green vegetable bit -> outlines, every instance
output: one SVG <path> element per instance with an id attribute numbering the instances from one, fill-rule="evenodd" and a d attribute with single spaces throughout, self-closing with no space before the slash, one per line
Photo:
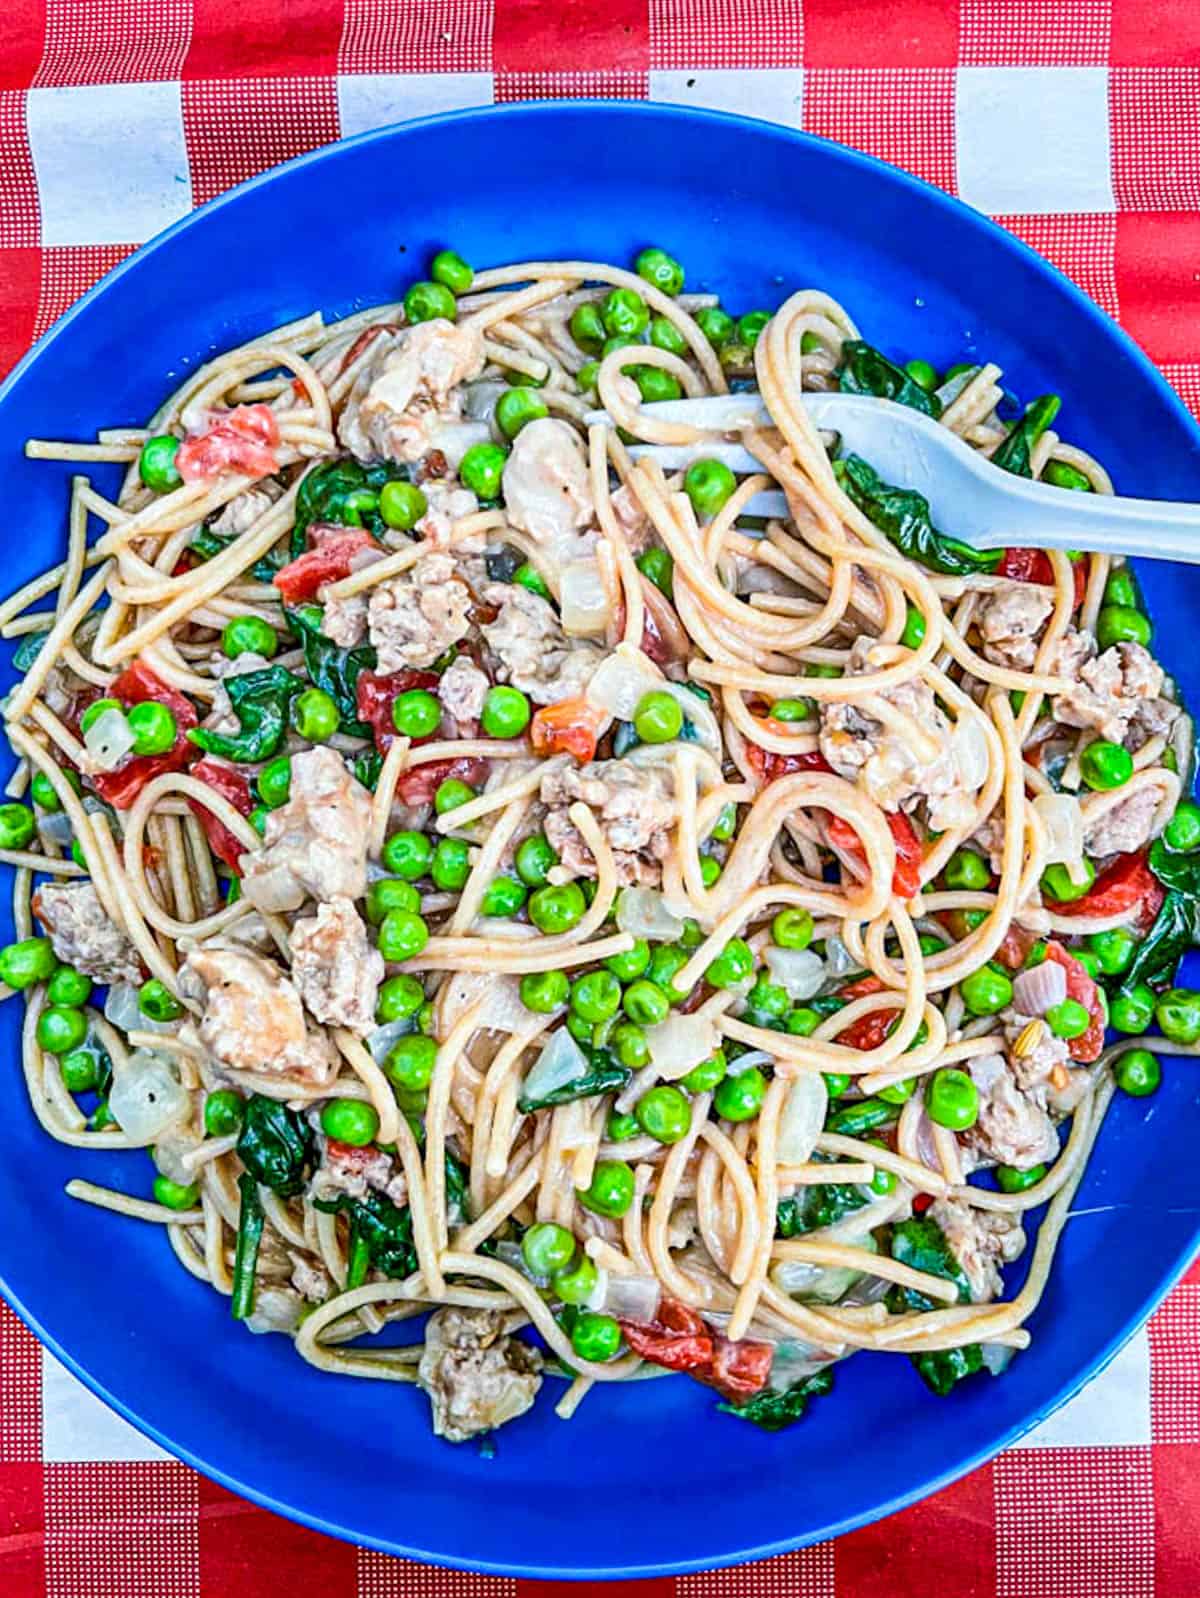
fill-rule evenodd
<path id="1" fill-rule="evenodd" d="M 279 641 L 277 630 L 259 616 L 246 615 L 234 618 L 227 623 L 222 634 L 222 649 L 227 658 L 234 659 L 246 653 L 253 653 L 268 659 L 272 658 L 278 650 Z"/>
<path id="2" fill-rule="evenodd" d="M 1157 1090 L 1161 1082 L 1161 1067 L 1157 1056 L 1145 1049 L 1138 1048 L 1129 1050 L 1119 1058 L 1114 1068 L 1114 1076 L 1118 1087 L 1127 1094 L 1134 1097 L 1148 1096 Z"/>
<path id="3" fill-rule="evenodd" d="M 660 248 L 652 247 L 642 251 L 636 258 L 635 269 L 638 275 L 661 292 L 674 297 L 683 290 L 685 279 L 684 269 L 680 262 Z"/>
<path id="4" fill-rule="evenodd" d="M 850 499 L 899 551 L 928 569 L 945 575 L 960 576 L 993 571 L 1002 559 L 1001 550 L 979 551 L 963 541 L 943 535 L 933 524 L 928 501 L 917 492 L 886 484 L 869 464 L 856 455 L 852 454 L 835 463 L 835 474 Z M 924 393 L 913 385 L 915 393 Z"/>
<path id="5" fill-rule="evenodd" d="M 706 522 L 715 517 L 736 489 L 736 478 L 728 466 L 716 459 L 705 458 L 691 462 L 684 476 L 684 489 L 698 518 Z"/>
<path id="6" fill-rule="evenodd" d="M 419 281 L 411 286 L 406 293 L 403 301 L 406 318 L 412 324 L 438 319 L 454 320 L 457 312 L 455 296 L 444 283 L 431 281 Z"/>

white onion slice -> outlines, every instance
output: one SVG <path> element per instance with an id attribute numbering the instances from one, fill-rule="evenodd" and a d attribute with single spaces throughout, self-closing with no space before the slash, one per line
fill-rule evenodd
<path id="1" fill-rule="evenodd" d="M 1046 864 L 1078 862 L 1084 854 L 1083 820 L 1079 799 L 1067 794 L 1040 794 L 1033 801 L 1033 808 L 1046 829 L 1047 839 Z"/>
<path id="2" fill-rule="evenodd" d="M 633 936 L 651 941 L 674 941 L 684 930 L 684 921 L 672 913 L 659 890 L 640 887 L 629 887 L 622 890 L 617 905 L 616 922 L 619 929 Z"/>
<path id="3" fill-rule="evenodd" d="M 521 1097 L 526 1100 L 540 1100 L 586 1075 L 588 1069 L 587 1060 L 578 1044 L 565 1027 L 561 1026 L 553 1033 L 525 1078 L 522 1086 Z"/>
<path id="4" fill-rule="evenodd" d="M 619 719 L 627 721 L 632 720 L 638 703 L 645 693 L 662 686 L 662 681 L 644 665 L 644 657 L 632 658 L 621 646 L 605 658 L 589 680 L 585 696 L 589 702 Z"/>
<path id="5" fill-rule="evenodd" d="M 1052 960 L 1045 960 L 1030 969 L 1022 971 L 1015 979 L 1013 985 L 1013 1005 L 1021 1014 L 1033 1017 L 1044 1017 L 1053 1007 L 1063 1002 L 1067 995 L 1066 971 L 1062 966 Z"/>
<path id="6" fill-rule="evenodd" d="M 39 836 L 44 842 L 56 844 L 65 849 L 70 847 L 74 837 L 73 823 L 65 810 L 60 811 L 39 814 L 37 820 L 37 828 Z"/>
<path id="7" fill-rule="evenodd" d="M 84 733 L 84 741 L 95 769 L 106 772 L 114 770 L 121 761 L 134 747 L 135 735 L 124 712 L 116 707 L 101 712 Z"/>
<path id="8" fill-rule="evenodd" d="M 598 561 L 594 559 L 573 560 L 563 566 L 561 574 L 561 617 L 563 630 L 568 636 L 595 637 L 603 635 L 611 615 L 610 597 L 603 581 Z"/>
<path id="9" fill-rule="evenodd" d="M 823 1126 L 828 1106 L 828 1093 L 822 1076 L 816 1072 L 807 1072 L 795 1079 L 784 1102 L 779 1125 L 777 1159 L 780 1164 L 801 1164 L 810 1160 Z"/>
<path id="10" fill-rule="evenodd" d="M 792 1000 L 799 1003 L 816 995 L 826 980 L 827 973 L 823 960 L 811 949 L 787 949 L 769 945 L 766 951 L 765 960 L 774 982 L 784 987 Z"/>
<path id="11" fill-rule="evenodd" d="M 985 1342 L 981 1346 L 981 1353 L 984 1366 L 994 1376 L 1004 1374 L 1016 1351 L 1013 1347 L 1001 1343 Z"/>
<path id="12" fill-rule="evenodd" d="M 165 1033 L 174 1033 L 178 1027 L 178 1021 L 158 1021 L 144 1014 L 139 1007 L 138 998 L 139 989 L 129 982 L 117 982 L 109 987 L 104 1006 L 104 1017 L 115 1027 L 124 1033 L 135 1031 Z"/>
<path id="13" fill-rule="evenodd" d="M 989 765 L 988 745 L 982 728 L 974 715 L 965 712 L 958 721 L 951 739 L 951 744 L 963 781 L 969 789 L 977 789 L 982 786 L 987 777 Z"/>
<path id="14" fill-rule="evenodd" d="M 717 1042 L 717 1031 L 711 1022 L 696 1015 L 684 1015 L 677 1012 L 670 1015 L 666 1021 L 645 1028 L 645 1036 L 658 1078 L 669 1082 L 677 1081 L 714 1054 Z"/>
<path id="15" fill-rule="evenodd" d="M 825 960 L 828 978 L 832 980 L 858 968 L 858 963 L 850 953 L 840 936 L 834 934 L 827 937 L 825 941 Z"/>
<path id="16" fill-rule="evenodd" d="M 652 1324 L 656 1319 L 661 1297 L 661 1286 L 654 1276 L 608 1273 L 602 1302 L 598 1307 L 612 1316 L 644 1324 Z"/>
<path id="17" fill-rule="evenodd" d="M 115 1068 L 109 1103 L 111 1111 L 122 1131 L 140 1144 L 150 1144 L 168 1127 L 185 1115 L 189 1108 L 189 1095 L 173 1074 L 170 1064 L 162 1055 L 138 1049 L 119 1068 Z"/>

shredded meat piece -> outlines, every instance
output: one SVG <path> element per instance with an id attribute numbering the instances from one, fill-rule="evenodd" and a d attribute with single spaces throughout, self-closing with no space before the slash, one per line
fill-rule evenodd
<path id="1" fill-rule="evenodd" d="M 478 721 L 490 683 L 487 677 L 467 656 L 461 656 L 454 660 L 441 676 L 438 687 L 438 697 L 445 711 L 458 723 Z"/>
<path id="2" fill-rule="evenodd" d="M 1032 1018 L 1013 1010 L 1004 1013 L 1005 1035 L 1009 1048 L 1009 1062 L 1015 1081 L 1023 1093 L 1058 1117 L 1069 1115 L 1087 1091 L 1090 1079 L 1089 1071 L 1082 1067 L 1076 1067 L 1070 1057 L 1068 1044 L 1054 1035 L 1043 1021 L 1031 1049 L 1027 1042 L 1021 1055 L 1013 1047 L 1025 1032 Z"/>
<path id="3" fill-rule="evenodd" d="M 360 1035 L 374 1030 L 378 988 L 385 974 L 384 959 L 369 942 L 364 924 L 350 899 L 338 898 L 318 906 L 316 917 L 296 921 L 291 934 L 292 976 L 308 1009 L 318 1021 L 345 1027 Z"/>
<path id="4" fill-rule="evenodd" d="M 1053 591 L 1041 585 L 1013 582 L 987 592 L 975 616 L 983 639 L 983 655 L 989 660 L 1006 667 L 1027 671 L 1033 668 L 1037 650 L 1037 637 L 1054 610 Z"/>
<path id="5" fill-rule="evenodd" d="M 1012 1263 L 1023 1251 L 1027 1240 L 1020 1223 L 1007 1214 L 976 1209 L 960 1201 L 939 1198 L 926 1213 L 941 1229 L 948 1245 L 966 1275 L 974 1302 L 987 1302 L 1003 1293 L 1003 1281 L 999 1267 L 1002 1263 Z"/>
<path id="6" fill-rule="evenodd" d="M 598 868 L 589 848 L 567 815 L 568 806 L 580 800 L 590 806 L 613 853 L 618 879 L 623 885 L 651 885 L 661 880 L 661 863 L 669 849 L 669 832 L 679 818 L 672 776 L 662 765 L 644 765 L 629 757 L 552 770 L 541 780 L 540 799 L 548 808 L 543 825 L 548 839 L 559 855 L 561 867 L 572 876 L 596 877 Z"/>
<path id="7" fill-rule="evenodd" d="M 368 619 L 367 594 L 359 593 L 347 597 L 331 596 L 325 600 L 324 611 L 320 627 L 322 634 L 340 647 L 347 649 L 354 648 L 363 643 L 367 635 Z"/>
<path id="8" fill-rule="evenodd" d="M 210 658 L 209 665 L 212 676 L 218 679 L 214 692 L 209 713 L 200 724 L 203 728 L 228 736 L 236 735 L 240 729 L 240 722 L 232 707 L 224 679 L 248 674 L 270 667 L 270 661 L 255 652 L 247 651 L 230 660 L 221 650 L 215 650 Z"/>
<path id="9" fill-rule="evenodd" d="M 623 485 L 611 494 L 610 501 L 616 519 L 623 531 L 630 549 L 635 555 L 644 551 L 654 538 L 653 525 L 641 506 L 636 496 L 628 486 Z"/>
<path id="10" fill-rule="evenodd" d="M 323 1033 L 309 1031 L 298 989 L 275 964 L 251 952 L 200 946 L 192 950 L 179 973 L 180 991 L 204 1004 L 198 1031 L 201 1042 L 218 1065 L 228 1070 L 289 1078 L 309 1085 L 324 1086 L 337 1073 L 337 1055 Z"/>
<path id="11" fill-rule="evenodd" d="M 484 363 L 483 338 L 473 326 L 435 319 L 395 332 L 380 333 L 373 344 L 371 357 L 354 382 L 339 423 L 339 439 L 361 461 L 393 460 L 412 463 L 438 448 L 455 466 L 465 447 L 466 432 L 474 440 L 481 430 L 461 421 L 462 403 L 457 386 L 479 375 Z"/>
<path id="12" fill-rule="evenodd" d="M 302 751 L 293 757 L 289 801 L 267 816 L 263 849 L 241 857 L 244 892 L 263 909 L 298 909 L 307 895 L 321 901 L 362 898 L 366 890 L 366 847 L 371 808 L 371 795 L 346 768 L 339 755 L 324 745 Z"/>
<path id="13" fill-rule="evenodd" d="M 297 1251 L 288 1250 L 292 1263 L 291 1285 L 309 1302 L 318 1303 L 324 1302 L 334 1291 L 332 1279 L 324 1268 Z"/>
<path id="14" fill-rule="evenodd" d="M 1023 1091 L 1004 1056 L 998 1053 L 974 1057 L 968 1064 L 969 1073 L 979 1093 L 979 1116 L 967 1139 L 984 1158 L 1022 1170 L 1054 1159 L 1059 1151 L 1058 1133 L 1045 1107 L 1043 1095 Z"/>
<path id="15" fill-rule="evenodd" d="M 512 1336 L 503 1334 L 504 1316 L 496 1311 L 447 1307 L 432 1313 L 425 1328 L 425 1343 L 418 1370 L 418 1382 L 431 1399 L 434 1434 L 457 1442 L 496 1428 L 531 1408 L 541 1384 L 542 1358 L 538 1351 Z"/>
<path id="16" fill-rule="evenodd" d="M 431 544 L 447 544 L 453 523 L 478 511 L 478 500 L 474 493 L 451 481 L 435 480 L 422 481 L 421 490 L 427 499 L 428 508 L 416 525 L 415 531 Z"/>
<path id="17" fill-rule="evenodd" d="M 362 1200 L 371 1189 L 382 1193 L 400 1208 L 407 1202 L 407 1186 L 402 1170 L 392 1156 L 374 1146 L 356 1147 L 327 1139 L 318 1129 L 316 1134 L 320 1160 L 309 1184 L 309 1197 L 325 1201 L 344 1196 Z"/>
<path id="18" fill-rule="evenodd" d="M 408 571 L 371 589 L 368 609 L 370 641 L 378 649 L 378 669 L 383 675 L 412 667 L 426 667 L 467 634 L 470 626 L 471 594 L 466 585 L 456 573 L 454 560 L 448 553 L 435 552 L 421 558 Z"/>
<path id="19" fill-rule="evenodd" d="M 220 537 L 238 537 L 248 531 L 260 517 L 266 513 L 278 497 L 278 490 L 272 491 L 262 482 L 254 487 L 243 492 L 227 503 L 209 525 L 209 531 Z"/>
<path id="20" fill-rule="evenodd" d="M 1161 813 L 1167 808 L 1163 803 L 1163 789 L 1146 783 L 1115 805 L 1102 811 L 1092 821 L 1085 808 L 1084 846 L 1087 854 L 1094 858 L 1140 850 L 1161 832 L 1170 815 Z"/>
<path id="21" fill-rule="evenodd" d="M 924 799 L 930 826 L 939 832 L 960 824 L 969 818 L 975 795 L 962 774 L 952 726 L 937 704 L 931 689 L 921 680 L 910 679 L 886 691 L 881 698 L 912 717 L 926 733 L 933 733 L 941 748 L 932 762 L 922 765 L 900 736 L 886 730 L 883 724 L 853 702 L 834 702 L 821 705 L 820 750 L 834 771 L 848 780 L 857 782 L 884 810 L 913 809 Z M 847 673 L 854 676 L 879 669 L 872 659 L 874 639 L 860 636 L 851 650 Z"/>
<path id="22" fill-rule="evenodd" d="M 31 908 L 49 936 L 56 957 L 101 984 L 120 982 L 140 983 L 141 961 L 133 944 L 105 911 L 91 881 L 65 883 L 45 882 L 33 895 Z"/>
<path id="23" fill-rule="evenodd" d="M 581 695 L 603 658 L 603 651 L 591 642 L 566 637 L 550 603 L 520 585 L 494 583 L 483 591 L 484 602 L 500 611 L 493 622 L 484 624 L 481 630 L 497 663 L 497 677 L 521 689 L 538 705 L 548 705 Z"/>
<path id="24" fill-rule="evenodd" d="M 1122 641 L 1090 659 L 1095 647 L 1089 635 L 1081 634 L 1089 643 L 1082 662 L 1072 674 L 1062 668 L 1079 659 L 1080 646 L 1076 645 L 1054 662 L 1055 674 L 1077 676 L 1076 686 L 1052 699 L 1054 719 L 1068 726 L 1095 729 L 1100 737 L 1136 750 L 1155 732 L 1168 730 L 1179 713 L 1179 707 L 1163 696 L 1164 672 L 1143 645 Z"/>
<path id="25" fill-rule="evenodd" d="M 557 565 L 581 552 L 591 543 L 580 539 L 579 530 L 592 525 L 595 513 L 585 453 L 579 436 L 567 422 L 548 417 L 529 422 L 516 437 L 503 472 L 503 494 L 509 522 L 545 546 Z"/>

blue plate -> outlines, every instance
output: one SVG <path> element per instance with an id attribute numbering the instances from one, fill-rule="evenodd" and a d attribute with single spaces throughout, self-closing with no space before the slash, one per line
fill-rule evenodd
<path id="1" fill-rule="evenodd" d="M 282 1337 L 250 1337 L 230 1323 L 225 1302 L 180 1270 L 158 1230 L 80 1207 L 61 1192 L 72 1174 L 146 1191 L 150 1164 L 140 1157 L 85 1155 L 52 1143 L 33 1123 L 18 1070 L 19 1009 L 0 1011 L 10 1067 L 0 1075 L 5 1148 L 0 1167 L 0 1287 L 31 1328 L 98 1394 L 166 1448 L 240 1493 L 322 1530 L 403 1555 L 493 1571 L 548 1576 L 631 1577 L 721 1565 L 829 1537 L 897 1509 L 978 1465 L 1052 1410 L 1106 1363 L 1152 1309 L 1196 1249 L 1194 1065 L 1170 1062 L 1154 1099 L 1116 1103 L 1085 1183 L 1033 1328 L 1034 1344 L 999 1381 L 979 1377 L 950 1399 L 931 1397 L 906 1361 L 864 1355 L 839 1370 L 834 1391 L 794 1430 L 771 1437 L 716 1411 L 713 1396 L 682 1380 L 594 1393 L 569 1425 L 550 1414 L 552 1395 L 499 1435 L 494 1459 L 431 1438 L 426 1399 L 410 1389 L 324 1376 L 303 1365 Z M 626 262 L 647 242 L 661 243 L 687 263 L 690 286 L 716 289 L 734 309 L 776 305 L 795 288 L 816 284 L 841 299 L 872 341 L 941 366 L 986 354 L 1021 397 L 1061 391 L 1066 435 L 1097 454 L 1128 493 L 1200 500 L 1200 436 L 1179 401 L 1133 344 L 1079 291 L 1013 238 L 955 201 L 886 166 L 822 141 L 720 115 L 629 105 L 560 103 L 450 116 L 368 135 L 309 155 L 206 206 L 120 266 L 60 321 L 0 390 L 0 445 L 8 511 L 6 591 L 60 556 L 69 469 L 22 460 L 26 435 L 90 439 L 98 426 L 139 423 L 190 368 L 214 352 L 319 306 L 331 316 L 394 297 L 448 243 L 475 263 L 571 256 Z M 1144 570 L 1164 660 L 1188 691 L 1200 684 L 1194 625 L 1200 580 L 1192 567 Z"/>

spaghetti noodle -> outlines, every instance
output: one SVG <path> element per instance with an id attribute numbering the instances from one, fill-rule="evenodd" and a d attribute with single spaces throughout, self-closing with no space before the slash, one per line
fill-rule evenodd
<path id="1" fill-rule="evenodd" d="M 281 1331 L 322 1370 L 425 1387 L 439 1434 L 461 1441 L 528 1409 L 548 1358 L 570 1368 L 565 1417 L 595 1385 L 674 1369 L 715 1387 L 733 1412 L 772 1428 L 797 1418 L 837 1361 L 862 1348 L 908 1354 L 937 1393 L 1023 1348 L 1071 1201 L 1114 1091 L 1152 1092 L 1160 1054 L 1189 1052 L 1200 1035 L 1200 998 L 1171 986 L 1200 880 L 1200 812 L 1181 796 L 1192 726 L 1156 661 L 1132 573 L 1100 556 L 977 551 L 937 529 L 929 506 L 811 427 L 799 394 L 835 386 L 926 410 L 1003 468 L 1077 492 L 1112 492 L 1101 465 L 1053 433 L 1056 396 L 1016 408 L 996 366 L 899 365 L 865 342 L 842 306 L 815 290 L 734 320 L 658 249 L 628 271 L 592 261 L 528 262 L 478 273 L 447 251 L 403 300 L 331 324 L 312 315 L 210 361 L 147 421 L 76 445 L 30 441 L 30 456 L 127 467 L 114 499 L 73 478 L 66 558 L 0 607 L 23 676 L 5 706 L 18 768 L 0 812 L 0 860 L 15 867 L 15 942 L 0 952 L 0 979 L 25 995 L 24 1074 L 40 1125 L 74 1147 L 150 1149 L 157 1168 L 150 1200 L 74 1181 L 72 1196 L 166 1228 L 176 1256 L 253 1331 Z M 654 401 L 756 388 L 772 420 L 724 436 L 660 417 Z M 1025 1250 L 1024 1216 L 1046 1203 L 1024 1286 L 1006 1301 L 1001 1269 Z M 432 1309 L 421 1345 L 344 1346 Z M 753 495 L 772 482 L 785 491 L 787 517 L 755 519 Z M 762 465 L 739 483 L 720 456 L 732 440 Z M 644 445 L 684 446 L 690 462 L 669 476 Z M 1164 1033 L 1150 1054 L 1135 1038 L 1154 1017 Z M 1131 1036 L 1105 1052 L 1107 1021 Z"/>

